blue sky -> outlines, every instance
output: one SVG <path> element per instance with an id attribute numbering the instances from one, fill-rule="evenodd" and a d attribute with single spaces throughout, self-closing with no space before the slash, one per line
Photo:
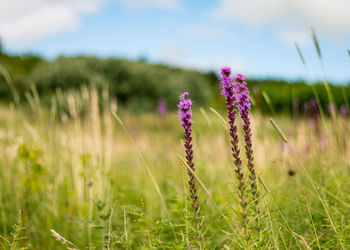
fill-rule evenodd
<path id="1" fill-rule="evenodd" d="M 323 75 L 311 38 L 310 26 L 314 27 L 318 34 L 325 66 L 326 79 L 341 83 L 350 81 L 350 58 L 346 50 L 350 48 L 350 2 L 346 0 L 225 0 L 209 1 L 159 0 L 0 0 L 0 33 L 6 50 L 12 53 L 32 52 L 50 58 L 60 55 L 86 54 L 91 55 L 124 57 L 134 59 L 145 57 L 152 62 L 162 62 L 183 67 L 205 70 L 211 69 L 216 70 L 221 66 L 228 65 L 236 72 L 241 72 L 249 76 L 262 77 L 277 77 L 293 79 L 304 78 L 308 75 L 311 80 L 322 79 Z M 294 46 L 294 41 L 299 43 L 307 63 L 307 72 L 301 62 Z"/>

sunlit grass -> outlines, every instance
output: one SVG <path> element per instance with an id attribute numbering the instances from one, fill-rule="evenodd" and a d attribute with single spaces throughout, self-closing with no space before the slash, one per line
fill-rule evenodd
<path id="1" fill-rule="evenodd" d="M 164 248 L 187 248 L 190 243 L 188 239 L 188 216 L 184 183 L 185 166 L 179 156 L 183 156 L 182 130 L 178 123 L 177 113 L 170 113 L 163 117 L 153 114 L 143 114 L 135 115 L 118 111 L 116 106 L 106 93 L 100 97 L 94 89 L 85 89 L 81 92 L 75 92 L 67 97 L 59 96 L 53 99 L 51 108 L 43 108 L 34 95 L 28 97 L 31 103 L 31 108 L 0 106 L 0 231 L 2 248 L 11 248 L 11 233 L 16 233 L 13 225 L 24 228 L 17 237 L 15 245 L 32 248 L 58 249 L 68 247 L 99 249 L 106 247 L 111 249 Z M 326 124 L 308 119 L 293 120 L 288 116 L 278 116 L 273 119 L 289 142 L 283 141 L 271 124 L 269 118 L 255 112 L 252 117 L 254 154 L 257 172 L 266 187 L 259 185 L 262 196 L 262 206 L 264 223 L 263 242 L 251 242 L 266 249 L 307 248 L 346 248 L 350 246 L 350 188 L 350 146 L 347 139 L 350 133 L 350 122 L 339 116 L 334 120 L 326 120 Z M 204 217 L 205 245 L 207 249 L 230 247 L 233 241 L 238 241 L 236 218 L 228 212 L 230 207 L 237 207 L 238 203 L 232 191 L 232 163 L 227 128 L 223 122 L 225 115 L 215 110 L 204 109 L 193 112 L 193 131 L 196 168 L 196 176 L 201 180 L 202 200 L 207 200 L 205 211 L 200 212 Z M 52 236 L 52 230 L 72 244 L 65 245 Z M 113 111 L 117 114 L 121 123 L 112 115 Z M 17 223 L 20 217 L 22 226 Z"/>

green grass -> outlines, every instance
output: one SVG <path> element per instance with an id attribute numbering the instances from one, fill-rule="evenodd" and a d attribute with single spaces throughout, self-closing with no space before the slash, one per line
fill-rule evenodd
<path id="1" fill-rule="evenodd" d="M 83 93 L 75 92 L 66 99 L 53 100 L 50 108 L 41 107 L 37 96 L 29 97 L 31 108 L 0 105 L 0 243 L 2 249 L 17 249 L 21 247 L 32 249 L 64 249 L 68 248 L 87 249 L 185 249 L 189 248 L 216 249 L 232 248 L 283 249 L 346 249 L 350 247 L 350 145 L 348 140 L 350 133 L 350 122 L 340 117 L 316 125 L 310 120 L 293 120 L 287 116 L 274 117 L 275 122 L 288 139 L 288 144 L 282 140 L 271 124 L 269 119 L 256 112 L 252 117 L 255 163 L 261 181 L 259 188 L 261 195 L 261 228 L 259 236 L 250 227 L 248 240 L 239 225 L 239 214 L 233 212 L 239 209 L 233 175 L 233 167 L 226 124 L 222 120 L 226 116 L 214 110 L 202 109 L 194 112 L 194 160 L 196 164 L 196 175 L 200 184 L 201 213 L 203 221 L 203 238 L 199 240 L 192 237 L 191 208 L 186 198 L 187 182 L 186 167 L 181 159 L 184 155 L 181 127 L 175 112 L 163 117 L 153 114 L 131 114 L 117 111 L 116 105 L 105 94 L 103 100 L 99 100 L 96 91 L 86 89 Z M 98 103 L 105 103 L 100 109 Z M 120 121 L 113 115 L 115 111 Z M 295 173 L 291 177 L 288 172 Z"/>

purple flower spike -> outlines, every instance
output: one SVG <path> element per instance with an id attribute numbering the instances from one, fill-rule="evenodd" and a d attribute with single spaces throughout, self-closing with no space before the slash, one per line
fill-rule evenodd
<path id="1" fill-rule="evenodd" d="M 253 161 L 254 157 L 253 156 L 252 142 L 251 137 L 252 136 L 251 129 L 250 111 L 251 107 L 249 97 L 249 91 L 247 87 L 247 83 L 246 83 L 242 74 L 238 74 L 235 78 L 236 82 L 235 83 L 237 94 L 238 109 L 240 114 L 240 116 L 243 121 L 243 127 L 245 143 L 245 149 L 246 155 L 248 162 L 247 166 L 249 171 L 249 178 L 251 182 L 251 191 L 253 200 L 256 206 L 256 212 L 260 213 L 259 212 L 259 208 L 257 207 L 259 194 L 258 194 L 255 169 Z"/>
<path id="2" fill-rule="evenodd" d="M 191 111 L 192 102 L 189 98 L 189 94 L 186 92 L 180 96 L 180 101 L 178 107 L 178 112 L 181 122 L 181 124 L 184 128 L 184 133 L 185 141 L 184 145 L 185 149 L 187 163 L 193 172 L 195 172 L 194 161 L 193 163 L 192 134 L 192 123 L 193 125 L 192 116 L 192 109 Z M 192 206 L 194 210 L 194 219 L 197 221 L 195 226 L 199 229 L 201 225 L 199 221 L 199 215 L 200 215 L 198 198 L 197 194 L 196 181 L 194 175 L 189 171 L 187 171 L 190 180 L 188 181 L 191 201 L 192 201 Z"/>
<path id="3" fill-rule="evenodd" d="M 346 106 L 342 105 L 340 108 L 340 112 L 342 116 L 342 117 L 347 118 L 348 117 L 348 113 L 349 113 Z"/>
<path id="4" fill-rule="evenodd" d="M 226 97 L 226 104 L 228 111 L 227 117 L 228 117 L 230 128 L 231 144 L 232 155 L 234 159 L 234 163 L 236 167 L 235 172 L 237 176 L 238 182 L 238 190 L 239 194 L 238 195 L 242 209 L 242 213 L 243 224 L 246 225 L 246 215 L 247 203 L 244 196 L 246 188 L 243 178 L 242 163 L 239 155 L 240 151 L 238 147 L 239 142 L 237 130 L 237 125 L 235 124 L 236 116 L 236 108 L 237 99 L 235 94 L 236 90 L 233 84 L 233 81 L 231 77 L 231 69 L 227 67 L 223 67 L 221 71 L 222 78 L 220 84 L 221 89 L 221 93 Z"/>
<path id="5" fill-rule="evenodd" d="M 158 112 L 160 116 L 165 116 L 167 112 L 167 105 L 165 100 L 163 99 L 159 99 L 158 102 Z"/>

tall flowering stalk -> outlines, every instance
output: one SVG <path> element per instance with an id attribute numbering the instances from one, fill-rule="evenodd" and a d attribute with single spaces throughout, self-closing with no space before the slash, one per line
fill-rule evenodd
<path id="1" fill-rule="evenodd" d="M 178 107 L 178 111 L 181 122 L 181 124 L 184 128 L 184 133 L 185 141 L 184 145 L 185 149 L 187 163 L 193 172 L 195 172 L 195 169 L 193 160 L 192 137 L 192 127 L 193 123 L 192 119 L 192 109 L 191 111 L 192 102 L 189 98 L 189 94 L 186 92 L 180 96 L 180 101 Z M 200 215 L 198 198 L 195 178 L 191 171 L 188 170 L 187 172 L 190 180 L 188 181 L 191 201 L 192 201 L 192 206 L 194 210 L 194 218 L 196 222 L 196 228 L 198 229 L 202 226 L 198 221 Z"/>
<path id="2" fill-rule="evenodd" d="M 247 87 L 244 76 L 241 74 L 237 74 L 235 78 L 237 95 L 238 108 L 240 116 L 243 121 L 243 127 L 245 143 L 245 151 L 248 163 L 247 162 L 247 167 L 249 171 L 249 178 L 251 182 L 251 188 L 252 198 L 254 202 L 256 211 L 258 214 L 260 211 L 257 205 L 258 203 L 259 194 L 257 188 L 256 176 L 254 164 L 253 159 L 254 161 L 253 153 L 251 135 L 252 137 L 251 128 L 250 111 L 251 107 L 249 99 L 249 91 Z"/>
<path id="3" fill-rule="evenodd" d="M 227 115 L 230 127 L 231 144 L 232 154 L 236 168 L 235 170 L 238 180 L 238 186 L 237 186 L 239 194 L 238 195 L 242 209 L 242 213 L 241 213 L 243 221 L 242 220 L 244 227 L 246 224 L 246 219 L 247 201 L 245 201 L 245 194 L 246 186 L 243 179 L 242 162 L 239 155 L 241 150 L 238 147 L 239 142 L 237 130 L 237 125 L 235 124 L 237 109 L 236 111 L 237 98 L 235 94 L 236 90 L 234 83 L 231 77 L 231 69 L 228 67 L 223 67 L 221 71 L 222 78 L 220 84 L 221 89 L 221 93 L 225 96 L 226 100 L 226 104 L 228 111 Z"/>

